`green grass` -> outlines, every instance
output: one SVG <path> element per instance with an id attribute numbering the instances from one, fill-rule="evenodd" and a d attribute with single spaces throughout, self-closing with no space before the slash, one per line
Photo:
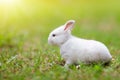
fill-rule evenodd
<path id="1" fill-rule="evenodd" d="M 25 10 L 28 9 L 29 13 L 25 13 L 28 11 L 22 11 L 22 9 L 18 7 L 16 9 L 16 15 L 12 14 L 15 12 L 10 12 L 10 14 L 7 14 L 8 18 L 6 21 L 2 20 L 5 15 L 0 17 L 0 25 L 1 23 L 0 30 L 0 80 L 119 80 L 120 78 L 120 26 L 120 12 L 119 7 L 120 7 L 119 3 L 120 1 L 114 0 L 116 1 L 108 0 L 101 0 L 97 2 L 98 1 L 92 0 L 90 3 L 88 0 L 84 1 L 85 0 L 81 1 L 77 0 L 77 2 L 72 3 L 72 0 L 69 1 L 65 3 L 58 1 L 53 2 L 48 2 L 44 0 L 45 3 L 41 5 L 36 1 L 28 1 L 29 3 L 25 0 L 27 5 L 26 9 L 24 5 Z M 48 45 L 47 40 L 49 34 L 52 30 L 60 25 L 64 24 L 68 19 L 72 19 L 76 20 L 75 28 L 74 28 L 72 34 L 82 38 L 90 39 L 94 39 L 102 42 L 106 44 L 110 51 L 113 57 L 113 59 L 110 65 L 105 67 L 100 64 L 97 64 L 88 66 L 81 64 L 80 65 L 80 69 L 75 69 L 77 68 L 73 65 L 68 71 L 63 68 L 64 62 L 60 55 L 58 46 L 56 47 Z M 1 9 L 0 7 L 0 9 L 1 15 L 3 15 Z M 79 1 L 80 3 L 82 5 L 79 5 Z M 67 3 L 67 8 L 66 6 Z"/>

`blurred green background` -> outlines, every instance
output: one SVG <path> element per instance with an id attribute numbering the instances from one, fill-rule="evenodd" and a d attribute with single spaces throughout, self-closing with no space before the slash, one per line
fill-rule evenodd
<path id="1" fill-rule="evenodd" d="M 94 34 L 99 31 L 101 31 L 103 35 L 114 33 L 114 34 L 110 36 L 117 36 L 120 28 L 119 29 L 120 21 L 120 4 L 119 6 L 120 1 L 118 0 L 73 0 L 50 0 L 52 1 L 46 0 L 0 0 L 0 45 L 6 45 L 9 43 L 13 44 L 20 40 L 18 36 L 28 36 L 26 35 L 34 36 L 38 35 L 39 37 L 43 35 L 47 34 L 53 29 L 63 24 L 68 20 L 72 19 L 76 20 L 76 27 L 74 33 L 75 31 L 76 35 L 87 38 L 88 37 L 92 37 L 90 36 L 85 37 L 85 34 L 88 35 L 93 33 Z M 82 34 L 78 34 L 82 32 L 79 31 L 84 31 L 84 33 Z M 42 39 L 44 38 L 43 36 Z"/>

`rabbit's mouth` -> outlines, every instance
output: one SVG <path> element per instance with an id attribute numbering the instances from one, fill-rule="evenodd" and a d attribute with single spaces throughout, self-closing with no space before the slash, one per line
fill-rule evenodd
<path id="1" fill-rule="evenodd" d="M 48 42 L 49 45 L 54 45 L 52 46 L 58 45 L 52 41 L 47 40 L 49 41 Z"/>
<path id="2" fill-rule="evenodd" d="M 48 40 L 48 44 L 51 45 L 54 43 Z"/>

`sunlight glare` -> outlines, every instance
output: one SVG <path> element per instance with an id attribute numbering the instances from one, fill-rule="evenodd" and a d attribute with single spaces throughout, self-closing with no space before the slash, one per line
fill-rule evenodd
<path id="1" fill-rule="evenodd" d="M 17 4 L 18 2 L 18 0 L 0 0 L 0 5 L 8 6 L 12 6 Z"/>

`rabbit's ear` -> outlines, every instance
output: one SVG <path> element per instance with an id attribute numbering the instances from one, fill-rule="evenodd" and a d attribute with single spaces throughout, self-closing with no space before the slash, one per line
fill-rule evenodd
<path id="1" fill-rule="evenodd" d="M 75 21 L 74 20 L 70 20 L 66 22 L 65 25 L 64 31 L 71 30 L 72 30 L 72 29 L 74 26 Z"/>

